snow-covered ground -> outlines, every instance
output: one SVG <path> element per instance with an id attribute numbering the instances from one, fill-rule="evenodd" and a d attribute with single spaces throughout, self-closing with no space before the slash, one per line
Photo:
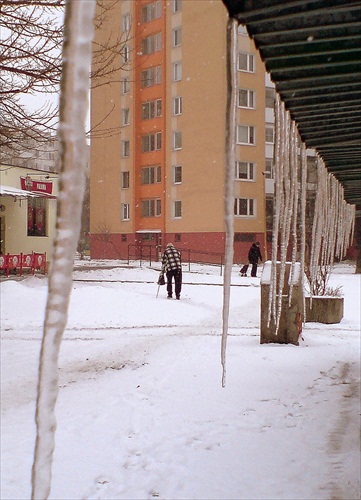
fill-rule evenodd
<path id="1" fill-rule="evenodd" d="M 339 265 L 332 276 L 332 286 L 342 285 L 345 296 L 345 313 L 341 324 L 329 325 L 307 323 L 299 346 L 259 343 L 260 308 L 260 278 L 240 278 L 237 266 L 232 275 L 230 325 L 227 349 L 227 379 L 225 388 L 221 387 L 220 343 L 222 308 L 222 279 L 219 268 L 208 266 L 184 266 L 182 300 L 167 300 L 164 286 L 156 297 L 159 266 L 136 263 L 77 261 L 68 322 L 60 354 L 60 390 L 56 410 L 57 424 L 51 499 L 355 499 L 360 497 L 360 391 L 360 279 L 350 264 Z M 29 498 L 35 431 L 34 418 L 38 362 L 47 289 L 47 277 L 35 276 L 21 280 L 7 279 L 1 283 L 1 494 L 3 500 Z"/>

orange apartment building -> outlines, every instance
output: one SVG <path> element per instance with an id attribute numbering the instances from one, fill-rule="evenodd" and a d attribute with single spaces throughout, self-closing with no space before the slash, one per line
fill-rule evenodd
<path id="1" fill-rule="evenodd" d="M 90 258 L 127 258 L 129 245 L 132 254 L 146 244 L 154 247 L 154 257 L 170 240 L 181 250 L 224 253 L 225 234 L 224 211 L 226 76 L 226 36 L 227 12 L 221 0 L 122 0 L 117 3 L 104 28 L 96 32 L 95 38 L 98 42 L 121 30 L 127 41 L 119 57 L 123 58 L 123 70 L 107 85 L 91 91 L 91 127 L 100 123 L 108 131 L 120 129 L 120 133 L 109 133 L 91 141 L 90 210 Z M 237 119 L 235 181 L 235 225 L 234 260 L 238 263 L 245 262 L 251 242 L 259 240 L 264 250 L 266 241 L 266 224 L 265 209 L 268 174 L 272 169 L 273 145 L 273 88 L 265 73 L 264 66 L 251 40 L 240 26 L 238 37 L 237 80 Z"/>

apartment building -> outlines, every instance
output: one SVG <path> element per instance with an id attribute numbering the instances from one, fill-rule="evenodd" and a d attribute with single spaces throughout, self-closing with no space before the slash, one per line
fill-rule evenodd
<path id="1" fill-rule="evenodd" d="M 93 128 L 100 124 L 107 133 L 98 135 L 91 143 L 90 222 L 90 250 L 92 258 L 126 258 L 131 247 L 131 254 L 145 246 L 154 248 L 154 256 L 169 240 L 182 250 L 191 249 L 198 260 L 203 252 L 224 253 L 225 235 L 224 211 L 225 143 L 226 77 L 226 36 L 227 12 L 221 0 L 184 1 L 180 0 L 123 0 L 115 3 L 112 14 L 94 36 L 97 43 L 121 30 L 125 41 L 121 53 L 123 68 L 108 84 L 92 91 L 91 100 L 91 124 Z M 272 175 L 273 141 L 273 112 L 274 90 L 255 47 L 241 26 L 237 36 L 237 116 L 235 176 L 234 180 L 235 216 L 234 261 L 245 262 L 250 244 L 258 239 L 265 250 L 266 238 L 266 183 Z M 218 260 L 218 256 L 208 256 L 208 260 Z"/>

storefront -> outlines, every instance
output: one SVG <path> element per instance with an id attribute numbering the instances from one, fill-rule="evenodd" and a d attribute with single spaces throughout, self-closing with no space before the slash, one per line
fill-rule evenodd
<path id="1" fill-rule="evenodd" d="M 32 252 L 46 253 L 48 259 L 50 258 L 55 232 L 57 184 L 57 174 L 31 169 L 6 165 L 0 165 L 0 230 L 1 234 L 0 241 L 0 254 L 28 254 Z"/>

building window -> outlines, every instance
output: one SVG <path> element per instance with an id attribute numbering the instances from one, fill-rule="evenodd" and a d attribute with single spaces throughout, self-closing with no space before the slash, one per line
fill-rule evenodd
<path id="1" fill-rule="evenodd" d="M 122 126 L 126 126 L 129 125 L 130 121 L 130 112 L 129 108 L 123 108 L 121 112 L 121 120 Z"/>
<path id="2" fill-rule="evenodd" d="M 253 233 L 237 233 L 237 231 L 234 235 L 234 241 L 237 242 L 255 242 L 256 240 L 256 235 Z"/>
<path id="3" fill-rule="evenodd" d="M 265 132 L 265 141 L 268 143 L 274 143 L 274 129 L 273 125 L 266 125 Z"/>
<path id="4" fill-rule="evenodd" d="M 142 167 L 141 172 L 141 184 L 143 185 L 147 185 L 161 182 L 161 166 L 150 166 L 146 167 Z"/>
<path id="5" fill-rule="evenodd" d="M 248 35 L 247 29 L 245 25 L 240 24 L 238 27 L 238 34 L 243 35 Z"/>
<path id="6" fill-rule="evenodd" d="M 274 177 L 274 163 L 272 158 L 266 158 L 265 163 L 265 171 L 264 173 L 268 179 L 273 179 Z"/>
<path id="7" fill-rule="evenodd" d="M 148 36 L 141 41 L 141 50 L 143 55 L 150 54 L 161 50 L 162 48 L 162 33 L 156 33 L 158 34 Z"/>
<path id="8" fill-rule="evenodd" d="M 180 81 L 182 78 L 182 64 L 181 62 L 177 62 L 173 64 L 173 81 Z"/>
<path id="9" fill-rule="evenodd" d="M 251 145 L 255 144 L 255 127 L 253 126 L 248 126 L 238 125 L 237 130 L 237 143 L 240 144 L 251 144 Z"/>
<path id="10" fill-rule="evenodd" d="M 161 66 L 157 66 L 155 67 L 149 68 L 141 72 L 141 87 L 144 88 L 153 86 L 157 84 L 160 84 L 162 79 L 161 70 Z"/>
<path id="11" fill-rule="evenodd" d="M 252 54 L 240 52 L 238 55 L 238 70 L 241 71 L 249 72 L 254 73 L 255 69 L 255 56 Z"/>
<path id="12" fill-rule="evenodd" d="M 182 202 L 178 200 L 174 202 L 174 217 L 177 218 L 181 218 L 182 216 Z"/>
<path id="13" fill-rule="evenodd" d="M 46 236 L 46 218 L 47 214 L 46 207 L 46 198 L 28 198 L 28 203 L 27 226 L 27 236 Z"/>
<path id="14" fill-rule="evenodd" d="M 126 242 L 127 240 L 127 234 L 122 234 L 121 236 L 121 240 L 122 242 Z"/>
<path id="15" fill-rule="evenodd" d="M 131 18 L 130 13 L 128 13 L 122 16 L 122 30 L 123 32 L 127 32 L 130 31 L 131 25 Z"/>
<path id="16" fill-rule="evenodd" d="M 173 166 L 173 182 L 176 184 L 178 184 L 182 183 L 182 166 L 180 165 L 177 165 Z"/>
<path id="17" fill-rule="evenodd" d="M 255 107 L 255 92 L 252 90 L 243 89 L 239 89 L 238 92 L 238 107 L 254 109 Z"/>
<path id="18" fill-rule="evenodd" d="M 121 207 L 121 216 L 122 220 L 129 220 L 129 218 L 130 208 L 128 203 L 123 203 Z M 122 236 L 122 241 L 124 241 L 123 238 Z M 126 239 L 125 240 L 126 242 Z"/>
<path id="19" fill-rule="evenodd" d="M 180 242 L 181 240 L 181 234 L 175 234 L 174 236 L 175 242 Z"/>
<path id="20" fill-rule="evenodd" d="M 175 131 L 177 132 L 173 132 L 173 148 L 174 150 L 178 150 L 182 149 L 182 131 Z"/>
<path id="21" fill-rule="evenodd" d="M 130 186 L 130 172 L 128 171 L 123 171 L 121 174 L 121 185 L 122 189 L 128 189 Z"/>
<path id="22" fill-rule="evenodd" d="M 128 45 L 124 45 L 123 50 L 122 48 L 121 54 L 123 59 L 123 63 L 125 63 L 129 62 L 130 58 L 130 47 Z"/>
<path id="23" fill-rule="evenodd" d="M 122 79 L 122 94 L 126 94 L 130 92 L 130 84 L 129 77 L 126 77 Z"/>
<path id="24" fill-rule="evenodd" d="M 121 154 L 123 158 L 131 156 L 130 155 L 130 141 L 128 140 L 123 140 L 121 144 Z"/>
<path id="25" fill-rule="evenodd" d="M 158 99 L 154 101 L 150 101 L 142 103 L 141 115 L 142 119 L 150 119 L 156 117 L 160 117 L 162 114 L 162 104 L 161 99 Z"/>
<path id="26" fill-rule="evenodd" d="M 275 89 L 273 88 L 266 88 L 265 95 L 265 104 L 266 108 L 269 108 L 274 109 L 275 103 Z"/>
<path id="27" fill-rule="evenodd" d="M 174 116 L 181 115 L 182 113 L 182 97 L 178 96 L 178 97 L 173 98 L 173 112 Z"/>
<path id="28" fill-rule="evenodd" d="M 182 7 L 182 0 L 173 0 L 173 13 L 175 13 L 181 11 Z"/>
<path id="29" fill-rule="evenodd" d="M 141 201 L 141 216 L 144 217 L 149 217 L 160 216 L 161 214 L 161 199 L 146 199 Z"/>
<path id="30" fill-rule="evenodd" d="M 172 44 L 173 48 L 180 46 L 182 42 L 182 28 L 180 27 L 178 27 L 174 29 L 172 33 Z"/>
<path id="31" fill-rule="evenodd" d="M 247 180 L 254 181 L 255 179 L 255 164 L 251 162 L 236 161 L 235 178 L 238 180 Z"/>
<path id="32" fill-rule="evenodd" d="M 253 217 L 255 214 L 255 201 L 254 199 L 242 198 L 235 198 L 234 205 L 234 216 Z"/>
<path id="33" fill-rule="evenodd" d="M 141 138 L 141 152 L 148 152 L 158 150 L 162 149 L 161 148 L 161 132 L 156 132 L 158 133 L 143 135 Z"/>
<path id="34" fill-rule="evenodd" d="M 145 23 L 161 17 L 162 10 L 161 7 L 161 0 L 157 0 L 156 2 L 150 3 L 142 7 L 141 14 L 141 19 L 142 23 Z"/>

